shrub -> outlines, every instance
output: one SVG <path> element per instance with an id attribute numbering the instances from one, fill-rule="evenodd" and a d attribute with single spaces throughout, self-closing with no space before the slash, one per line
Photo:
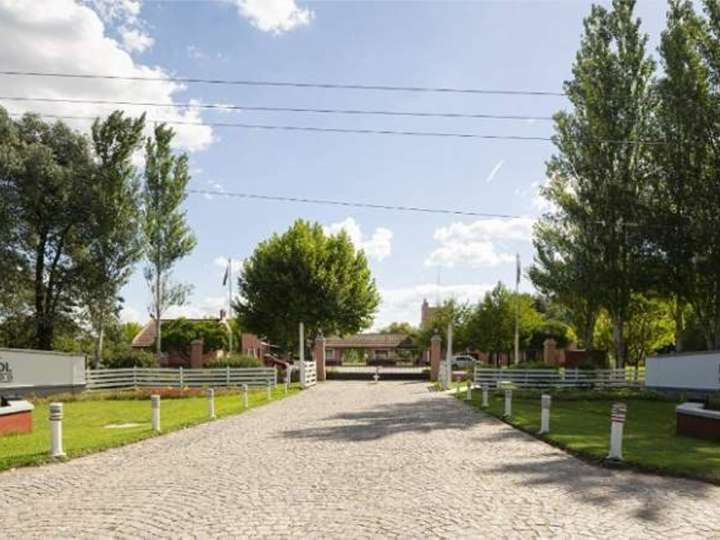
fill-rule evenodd
<path id="1" fill-rule="evenodd" d="M 526 362 L 524 363 L 520 363 L 516 365 L 512 365 L 507 367 L 514 369 L 514 368 L 519 369 L 558 369 L 558 367 L 554 365 L 548 364 L 541 362 Z"/>
<path id="2" fill-rule="evenodd" d="M 240 368 L 247 368 L 262 367 L 263 365 L 260 359 L 247 355 L 234 354 L 221 358 L 215 359 L 206 364 L 206 367 L 211 368 L 221 368 L 225 367 Z"/>
<path id="3" fill-rule="evenodd" d="M 224 348 L 227 338 L 228 330 L 225 325 L 216 320 L 211 319 L 199 321 L 193 321 L 183 318 L 179 318 L 163 325 L 162 347 L 164 352 L 173 351 L 188 351 L 192 341 L 198 339 L 203 339 L 203 352 L 206 353 Z"/>
<path id="4" fill-rule="evenodd" d="M 705 409 L 717 411 L 720 411 L 720 394 L 709 395 L 706 399 L 705 404 Z"/>
<path id="5" fill-rule="evenodd" d="M 156 356 L 150 352 L 129 350 L 127 351 L 118 352 L 103 360 L 103 367 L 114 369 L 118 369 L 136 367 L 142 367 L 146 368 L 155 367 L 158 365 Z"/>

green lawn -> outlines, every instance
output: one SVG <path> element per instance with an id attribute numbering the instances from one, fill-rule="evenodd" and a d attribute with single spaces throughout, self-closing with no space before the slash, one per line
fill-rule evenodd
<path id="1" fill-rule="evenodd" d="M 626 392 L 618 400 L 607 394 L 595 397 L 588 391 L 583 395 L 575 391 L 567 400 L 555 394 L 551 408 L 550 433 L 542 437 L 545 441 L 585 457 L 600 460 L 606 457 L 609 449 L 610 413 L 613 401 L 621 401 L 627 404 L 628 410 L 624 432 L 623 455 L 625 463 L 644 470 L 703 479 L 720 484 L 720 442 L 713 442 L 676 435 L 675 407 L 679 401 L 663 401 L 646 399 L 639 393 Z M 514 391 L 512 407 L 513 416 L 508 423 L 531 434 L 536 434 L 540 425 L 540 395 L 522 395 Z M 489 413 L 500 418 L 504 409 L 504 397 L 502 393 L 495 393 L 490 396 Z M 481 391 L 473 391 L 473 406 L 481 408 Z M 464 399 L 465 391 L 457 397 Z"/>
<path id="2" fill-rule="evenodd" d="M 155 435 L 151 429 L 151 408 L 149 399 L 122 399 L 123 394 L 114 393 L 113 399 L 103 399 L 103 394 L 97 394 L 97 400 L 85 393 L 79 401 L 69 401 L 64 403 L 63 437 L 64 449 L 68 457 L 74 457 L 138 441 Z M 48 413 L 48 400 L 37 400 L 33 414 L 33 433 L 0 437 L 0 470 L 50 461 L 48 454 L 50 443 Z M 161 429 L 165 433 L 208 421 L 208 405 L 206 397 L 187 397 L 161 400 Z M 239 391 L 215 396 L 216 417 L 221 417 L 244 412 L 242 394 Z M 267 389 L 249 390 L 249 408 L 268 404 Z M 273 400 L 285 397 L 283 386 L 279 385 L 273 390 Z M 137 423 L 135 427 L 112 429 L 105 427 L 110 424 L 122 424 Z M 299 392 L 299 387 L 291 386 L 288 395 Z"/>

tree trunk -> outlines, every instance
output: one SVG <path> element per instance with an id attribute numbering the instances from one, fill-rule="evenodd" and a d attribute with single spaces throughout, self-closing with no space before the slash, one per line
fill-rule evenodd
<path id="1" fill-rule="evenodd" d="M 680 300 L 676 300 L 673 313 L 674 325 L 674 331 L 675 349 L 678 354 L 683 351 L 682 337 L 684 330 L 684 304 Z"/>
<path id="2" fill-rule="evenodd" d="M 160 283 L 161 283 L 159 263 L 156 267 L 155 304 L 155 313 L 156 335 L 156 354 L 159 362 L 161 352 L 161 298 Z"/>
<path id="3" fill-rule="evenodd" d="M 95 357 L 94 365 L 95 369 L 99 368 L 102 362 L 103 356 L 104 334 L 104 325 L 100 324 L 98 328 L 96 340 Z"/>
<path id="4" fill-rule="evenodd" d="M 623 327 L 623 320 L 619 317 L 613 317 L 612 326 L 613 324 L 613 341 L 615 352 L 616 368 L 622 368 L 625 364 L 625 347 Z"/>

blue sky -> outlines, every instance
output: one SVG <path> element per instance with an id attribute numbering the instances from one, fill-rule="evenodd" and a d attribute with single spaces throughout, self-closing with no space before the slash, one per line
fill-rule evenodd
<path id="1" fill-rule="evenodd" d="M 358 1 L 236 0 L 229 1 L 51 0 L 24 2 L 0 0 L 0 34 L 7 36 L 0 58 L 3 69 L 132 75 L 468 88 L 559 91 L 570 70 L 590 3 L 583 0 L 513 1 Z M 190 152 L 193 188 L 456 209 L 525 216 L 520 220 L 491 220 L 271 202 L 191 195 L 186 203 L 188 219 L 198 238 L 197 249 L 177 266 L 174 277 L 195 286 L 189 304 L 171 313 L 199 316 L 216 314 L 225 302 L 220 257 L 248 257 L 258 241 L 287 228 L 297 217 L 319 221 L 331 231 L 347 228 L 359 248 L 367 250 L 383 301 L 375 326 L 398 320 L 419 321 L 420 301 L 452 297 L 474 300 L 499 280 L 512 284 L 516 251 L 527 265 L 531 260 L 530 226 L 543 209 L 536 188 L 544 181 L 545 161 L 553 151 L 551 143 L 251 130 L 203 126 L 178 126 L 178 149 Z M 5 76 L 1 95 L 178 103 L 187 102 L 298 107 L 321 107 L 548 116 L 565 105 L 563 98 L 256 87 L 139 82 L 44 80 Z M 196 122 L 236 122 L 331 127 L 550 136 L 551 122 L 329 115 L 302 113 L 214 112 L 152 108 L 148 117 Z M 124 318 L 145 322 L 148 293 L 139 267 L 125 291 Z M 0 100 L 13 113 L 28 110 L 59 114 L 102 114 L 112 109 L 106 106 L 29 104 Z M 654 51 L 664 20 L 663 1 L 640 0 L 637 10 Z"/>

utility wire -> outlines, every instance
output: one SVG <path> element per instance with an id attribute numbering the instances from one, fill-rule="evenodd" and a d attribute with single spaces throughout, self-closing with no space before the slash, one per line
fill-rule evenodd
<path id="1" fill-rule="evenodd" d="M 542 96 L 565 97 L 564 92 L 467 88 L 381 85 L 300 82 L 284 81 L 246 80 L 211 79 L 186 77 L 168 77 L 128 76 L 105 74 L 92 74 L 53 72 L 44 72 L 17 70 L 0 70 L 0 75 L 7 76 L 38 77 L 75 79 L 118 80 L 142 82 L 171 82 L 191 84 L 231 85 L 330 89 L 402 92 L 448 93 L 490 95 L 533 96 Z"/>
<path id="2" fill-rule="evenodd" d="M 528 216 L 513 215 L 509 214 L 489 213 L 461 210 L 407 206 L 358 202 L 308 198 L 302 197 L 278 196 L 237 192 L 230 192 L 218 190 L 188 189 L 187 193 L 214 196 L 272 201 L 290 202 L 360 208 L 435 214 L 445 214 L 486 218 L 515 219 L 529 219 Z"/>
<path id="3" fill-rule="evenodd" d="M 553 117 L 543 116 L 510 115 L 475 113 L 430 112 L 414 111 L 398 111 L 355 109 L 313 108 L 297 107 L 255 106 L 217 103 L 209 104 L 194 103 L 190 102 L 178 103 L 145 102 L 90 99 L 55 98 L 41 97 L 8 96 L 0 96 L 0 101 L 32 102 L 76 104 L 110 105 L 190 109 L 199 109 L 227 111 L 276 112 L 311 113 L 353 115 L 373 115 L 410 117 L 486 119 L 543 121 L 552 121 Z"/>
<path id="4" fill-rule="evenodd" d="M 148 121 L 165 123 L 170 125 L 197 126 L 285 131 L 291 131 L 352 134 L 409 136 L 493 140 L 507 140 L 529 142 L 552 142 L 552 137 L 509 135 L 485 134 L 454 132 L 409 131 L 378 129 L 338 128 L 307 126 L 259 124 L 245 123 L 215 122 L 196 122 L 175 120 L 153 119 L 149 118 Z M 646 140 L 642 139 L 632 140 L 593 139 L 589 142 L 626 145 L 638 145 L 642 144 L 653 145 L 672 144 L 668 141 Z M 93 121 L 98 118 L 94 116 L 62 115 L 41 113 L 36 115 L 43 118 Z M 11 117 L 22 117 L 21 113 L 11 113 Z"/>

